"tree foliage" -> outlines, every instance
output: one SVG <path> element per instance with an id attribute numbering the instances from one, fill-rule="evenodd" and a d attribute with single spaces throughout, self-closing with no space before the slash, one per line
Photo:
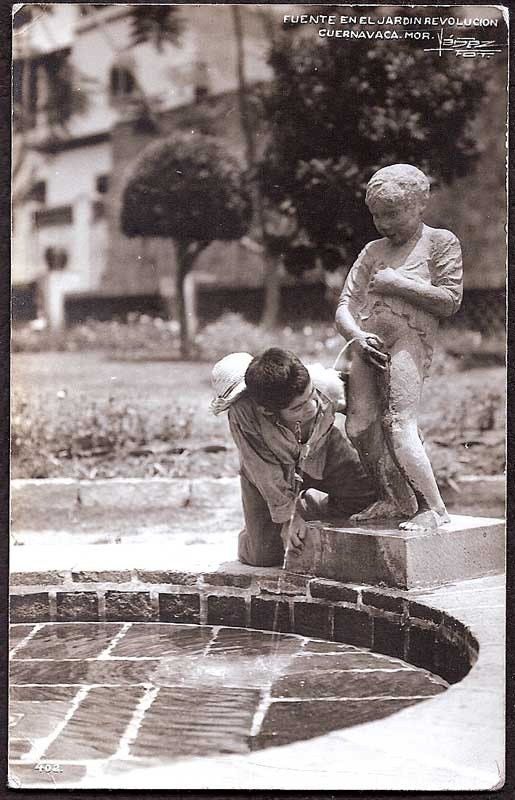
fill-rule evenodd
<path id="1" fill-rule="evenodd" d="M 131 30 L 131 41 L 134 46 L 143 43 L 152 43 L 160 53 L 163 49 L 164 43 L 168 42 L 179 47 L 183 25 L 178 8 L 167 5 L 150 5 L 142 4 L 130 8 Z"/>
<path id="2" fill-rule="evenodd" d="M 176 313 L 181 326 L 181 343 L 183 357 L 189 357 L 189 346 L 183 289 L 184 279 L 202 249 L 214 240 L 228 241 L 240 238 L 247 232 L 251 218 L 251 201 L 245 185 L 244 175 L 237 161 L 217 139 L 199 134 L 176 133 L 169 137 L 150 144 L 143 152 L 137 161 L 123 191 L 120 222 L 123 233 L 130 237 L 166 237 L 174 240 L 176 255 Z"/>
<path id="3" fill-rule="evenodd" d="M 364 204 L 365 185 L 374 171 L 393 162 L 413 163 L 439 182 L 448 183 L 469 171 L 479 151 L 470 126 L 484 93 L 484 72 L 474 59 L 439 58 L 409 40 L 375 41 L 306 38 L 285 31 L 273 48 L 270 61 L 275 76 L 263 99 L 264 113 L 270 129 L 270 141 L 260 168 L 260 180 L 268 201 L 297 221 L 293 237 L 278 237 L 270 246 L 282 251 L 287 269 L 299 273 L 314 266 L 318 256 L 326 269 L 333 270 L 353 257 L 366 240 L 376 235 Z"/>
<path id="4" fill-rule="evenodd" d="M 121 227 L 126 236 L 149 236 L 168 237 L 182 241 L 199 241 L 230 240 L 242 237 L 248 228 L 251 212 L 250 203 L 239 164 L 227 151 L 224 145 L 214 138 L 195 134 L 176 134 L 150 144 L 139 158 L 125 187 L 122 200 Z"/>

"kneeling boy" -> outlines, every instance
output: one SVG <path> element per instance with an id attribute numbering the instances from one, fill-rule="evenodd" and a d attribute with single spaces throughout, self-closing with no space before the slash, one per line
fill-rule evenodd
<path id="1" fill-rule="evenodd" d="M 213 372 L 213 382 L 221 391 L 212 406 L 216 414 L 228 409 L 230 430 L 239 451 L 241 489 L 245 528 L 239 536 L 238 560 L 251 565 L 262 566 L 282 565 L 286 546 L 300 551 L 306 534 L 306 520 L 319 518 L 336 513 L 341 516 L 349 516 L 364 508 L 378 496 L 370 480 L 365 474 L 356 452 L 335 424 L 336 401 L 315 386 L 307 369 L 294 353 L 278 348 L 270 348 L 253 360 L 248 354 L 231 354 L 216 365 Z M 232 358 L 233 381 L 218 380 L 224 374 L 223 363 Z M 242 380 L 235 369 L 234 356 L 248 364 Z"/>

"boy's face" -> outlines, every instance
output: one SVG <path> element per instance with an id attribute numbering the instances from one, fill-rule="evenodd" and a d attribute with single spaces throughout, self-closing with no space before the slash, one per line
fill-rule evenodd
<path id="1" fill-rule="evenodd" d="M 369 205 L 369 209 L 372 214 L 375 227 L 381 235 L 386 237 L 395 245 L 401 245 L 408 241 L 416 232 L 421 222 L 424 209 L 423 204 L 419 201 L 391 203 L 377 200 Z"/>
<path id="2" fill-rule="evenodd" d="M 310 380 L 305 390 L 302 394 L 296 396 L 286 408 L 282 409 L 277 413 L 283 423 L 289 426 L 298 421 L 302 424 L 311 420 L 316 416 L 318 409 L 318 395 L 313 384 Z"/>

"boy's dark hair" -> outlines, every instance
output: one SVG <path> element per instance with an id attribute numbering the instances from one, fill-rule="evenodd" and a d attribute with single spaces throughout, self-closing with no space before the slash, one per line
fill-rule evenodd
<path id="1" fill-rule="evenodd" d="M 278 411 L 289 406 L 293 399 L 305 391 L 310 381 L 309 373 L 298 357 L 293 352 L 279 348 L 272 347 L 253 359 L 245 373 L 245 381 L 248 394 L 256 403 L 270 411 Z"/>

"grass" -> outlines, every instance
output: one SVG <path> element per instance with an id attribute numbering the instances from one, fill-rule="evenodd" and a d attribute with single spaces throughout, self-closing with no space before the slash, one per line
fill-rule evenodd
<path id="1" fill-rule="evenodd" d="M 118 363 L 107 360 L 103 354 L 88 352 L 80 354 L 63 353 L 18 355 L 13 358 L 12 381 L 14 387 L 12 409 L 12 471 L 14 477 L 74 477 L 87 478 L 125 476 L 139 477 L 166 476 L 185 477 L 189 475 L 191 450 L 199 470 L 210 465 L 217 455 L 203 449 L 221 445 L 224 449 L 224 421 L 215 419 L 209 412 L 209 365 Z"/>
<path id="2" fill-rule="evenodd" d="M 15 353 L 12 364 L 12 476 L 28 478 L 60 477 L 83 478 L 137 477 L 218 477 L 238 474 L 237 454 L 229 434 L 225 416 L 215 417 L 209 412 L 211 362 L 190 363 L 118 360 L 106 352 L 84 351 L 80 352 L 59 352 Z M 501 366 L 459 371 L 459 359 L 439 355 L 436 360 L 435 373 L 426 384 L 420 424 L 437 477 L 442 484 L 464 474 L 496 474 L 504 470 L 505 373 Z M 332 348 L 312 350 L 319 339 L 303 332 L 302 337 L 311 343 L 311 353 L 296 349 L 307 363 L 318 360 L 329 366 L 333 360 Z M 242 340 L 238 349 L 255 350 Z M 333 346 L 337 353 L 339 343 L 337 339 Z"/>

